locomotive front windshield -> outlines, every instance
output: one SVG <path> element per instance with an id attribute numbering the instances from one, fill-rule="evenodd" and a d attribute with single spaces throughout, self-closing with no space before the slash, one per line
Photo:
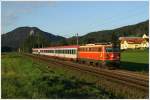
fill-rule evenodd
<path id="1" fill-rule="evenodd" d="M 106 52 L 119 52 L 121 50 L 118 48 L 106 48 Z"/>

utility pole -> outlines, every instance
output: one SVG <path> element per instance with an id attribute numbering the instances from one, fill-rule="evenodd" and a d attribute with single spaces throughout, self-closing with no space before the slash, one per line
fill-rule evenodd
<path id="1" fill-rule="evenodd" d="M 40 47 L 39 44 L 40 46 L 39 37 L 39 33 L 38 35 L 38 48 L 40 48 Z"/>
<path id="2" fill-rule="evenodd" d="M 76 35 L 77 43 L 77 47 L 79 45 L 78 40 L 78 32 Z M 76 52 L 77 54 L 77 63 L 78 61 L 78 52 Z M 77 50 L 78 50 L 78 49 L 77 48 Z"/>
<path id="3" fill-rule="evenodd" d="M 77 40 L 77 47 L 79 45 L 78 42 L 78 33 L 76 34 L 77 36 L 76 35 Z"/>

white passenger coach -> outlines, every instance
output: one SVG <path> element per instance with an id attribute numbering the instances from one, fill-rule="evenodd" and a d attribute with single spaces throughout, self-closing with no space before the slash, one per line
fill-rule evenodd
<path id="1" fill-rule="evenodd" d="M 62 58 L 60 57 L 65 58 L 76 59 L 77 58 L 77 54 L 78 46 L 59 46 L 57 47 L 40 48 L 33 48 L 32 51 L 33 54 L 37 54 L 49 56 L 59 57 Z"/>

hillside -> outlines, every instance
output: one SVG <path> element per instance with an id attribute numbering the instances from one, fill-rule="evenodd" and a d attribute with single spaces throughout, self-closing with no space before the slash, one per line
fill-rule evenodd
<path id="1" fill-rule="evenodd" d="M 26 46 L 27 51 L 31 51 L 31 48 L 34 47 L 42 47 L 60 45 L 71 45 L 76 44 L 76 37 L 66 38 L 59 36 L 57 36 L 47 32 L 45 32 L 35 27 L 21 27 L 14 29 L 14 30 L 2 35 L 2 51 L 8 51 L 17 50 L 18 48 L 22 48 L 23 50 Z M 112 37 L 114 33 L 117 37 L 124 36 L 142 36 L 143 34 L 147 34 L 148 36 L 149 30 L 149 20 L 133 25 L 126 26 L 119 28 L 111 30 L 106 30 L 94 32 L 91 32 L 85 35 L 81 36 L 79 36 L 79 44 L 93 43 L 104 42 L 108 42 L 112 41 Z"/>
<path id="2" fill-rule="evenodd" d="M 36 48 L 37 44 L 37 42 L 39 42 L 39 41 L 36 41 L 39 39 L 40 36 L 40 41 L 41 43 L 42 39 L 41 41 L 42 38 L 43 40 L 44 45 L 46 43 L 47 45 L 52 44 L 56 43 L 55 44 L 60 43 L 57 41 L 61 41 L 65 39 L 64 37 L 54 35 L 50 33 L 46 32 L 43 31 L 35 27 L 21 27 L 14 29 L 15 30 L 9 32 L 5 34 L 2 34 L 2 51 L 6 49 L 16 50 L 17 49 L 20 47 L 22 47 L 24 45 L 29 45 L 29 42 L 33 42 L 36 44 L 34 44 Z M 28 42 L 29 38 L 33 39 L 30 41 L 29 40 Z"/>
<path id="3" fill-rule="evenodd" d="M 123 36 L 142 36 L 143 34 L 147 34 L 148 36 L 149 30 L 149 20 L 133 25 L 126 26 L 119 28 L 111 30 L 106 30 L 94 32 L 91 32 L 85 35 L 79 37 L 79 44 L 91 43 L 100 42 L 110 42 L 112 38 L 112 35 L 113 33 L 117 35 L 118 37 Z M 76 44 L 76 37 L 74 37 L 66 39 L 68 40 L 68 43 L 75 44 Z"/>

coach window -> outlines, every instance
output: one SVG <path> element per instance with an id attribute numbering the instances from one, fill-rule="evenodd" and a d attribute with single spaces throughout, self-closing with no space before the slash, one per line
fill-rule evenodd
<path id="1" fill-rule="evenodd" d="M 70 54 L 72 54 L 72 50 L 70 50 Z"/>
<path id="2" fill-rule="evenodd" d="M 64 50 L 64 54 L 66 54 L 66 50 Z"/>
<path id="3" fill-rule="evenodd" d="M 63 54 L 65 54 L 65 50 L 63 50 Z"/>
<path id="4" fill-rule="evenodd" d="M 66 54 L 66 50 L 64 50 L 64 54 Z"/>
<path id="5" fill-rule="evenodd" d="M 66 54 L 66 50 L 64 50 L 64 54 Z"/>
<path id="6" fill-rule="evenodd" d="M 57 50 L 55 50 L 55 53 L 57 53 Z"/>
<path id="7" fill-rule="evenodd" d="M 69 50 L 67 50 L 67 54 L 69 54 Z"/>
<path id="8" fill-rule="evenodd" d="M 70 51 L 70 54 L 72 54 L 72 48 Z"/>
<path id="9" fill-rule="evenodd" d="M 66 55 L 68 52 L 68 50 L 66 50 Z"/>
<path id="10" fill-rule="evenodd" d="M 74 54 L 76 54 L 76 50 L 74 50 Z"/>
<path id="11" fill-rule="evenodd" d="M 74 50 L 74 54 L 76 54 L 77 50 Z"/>
<path id="12" fill-rule="evenodd" d="M 70 50 L 70 54 L 72 54 L 72 51 L 71 53 L 72 50 Z"/>
<path id="13" fill-rule="evenodd" d="M 69 50 L 67 50 L 67 54 L 69 54 Z"/>

